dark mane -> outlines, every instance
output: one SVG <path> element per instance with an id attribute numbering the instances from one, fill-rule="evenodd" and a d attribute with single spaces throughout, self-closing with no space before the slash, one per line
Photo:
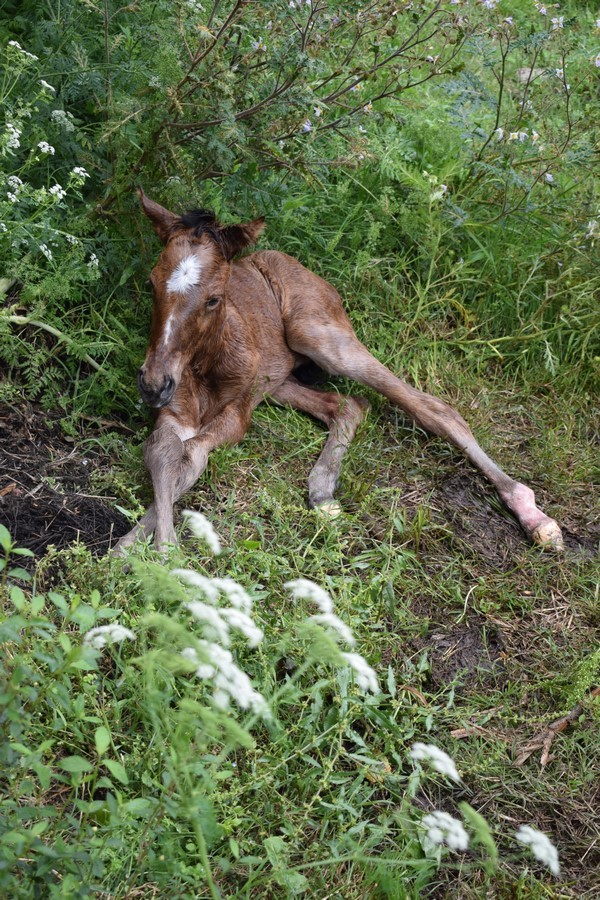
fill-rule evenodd
<path id="1" fill-rule="evenodd" d="M 195 237 L 199 237 L 205 232 L 216 238 L 219 225 L 215 213 L 211 210 L 201 208 L 189 211 L 183 214 L 180 218 L 180 227 L 192 230 Z"/>

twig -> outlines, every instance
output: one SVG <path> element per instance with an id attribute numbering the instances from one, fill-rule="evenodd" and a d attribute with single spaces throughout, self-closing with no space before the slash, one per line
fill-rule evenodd
<path id="1" fill-rule="evenodd" d="M 557 734 L 565 730 L 579 718 L 585 710 L 583 702 L 577 704 L 574 708 L 565 715 L 551 723 L 544 732 L 542 732 L 533 738 L 530 743 L 525 746 L 514 762 L 514 766 L 521 766 L 532 754 L 538 750 L 542 750 L 540 762 L 542 768 L 544 768 L 549 760 L 551 746 Z M 586 699 L 592 699 L 600 695 L 600 687 L 595 687 L 590 692 Z"/>

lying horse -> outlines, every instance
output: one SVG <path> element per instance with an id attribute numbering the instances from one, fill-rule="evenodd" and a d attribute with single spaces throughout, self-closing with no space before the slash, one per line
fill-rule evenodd
<path id="1" fill-rule="evenodd" d="M 489 480 L 534 543 L 558 548 L 563 545 L 559 525 L 537 508 L 532 489 L 508 477 L 481 449 L 463 418 L 446 403 L 399 380 L 358 341 L 335 288 L 281 251 L 263 250 L 234 261 L 237 253 L 257 240 L 264 228 L 264 219 L 222 227 L 213 215 L 201 209 L 178 217 L 139 191 L 142 207 L 164 247 L 150 278 L 154 296 L 150 344 L 138 377 L 139 393 L 148 405 L 158 410 L 154 431 L 145 443 L 144 458 L 153 482 L 154 502 L 135 527 L 117 543 L 117 553 L 153 531 L 157 548 L 176 542 L 172 506 L 196 481 L 205 468 L 211 449 L 240 441 L 247 432 L 254 408 L 266 397 L 314 416 L 330 428 L 326 444 L 309 476 L 309 505 L 333 517 L 341 511 L 333 496 L 345 452 L 370 407 L 365 399 L 318 391 L 301 383 L 293 373 L 310 360 L 328 373 L 350 377 L 378 391 L 394 402 L 424 429 L 442 437 L 459 449 Z"/>

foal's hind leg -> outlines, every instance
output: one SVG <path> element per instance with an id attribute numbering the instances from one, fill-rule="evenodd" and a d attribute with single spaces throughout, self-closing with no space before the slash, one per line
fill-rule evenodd
<path id="1" fill-rule="evenodd" d="M 332 498 L 340 473 L 343 458 L 360 424 L 364 420 L 369 408 L 369 402 L 362 398 L 346 397 L 330 392 L 317 391 L 299 384 L 293 377 L 289 377 L 284 383 L 269 395 L 279 403 L 286 404 L 307 413 L 324 422 L 329 427 L 329 435 L 325 446 L 309 476 L 309 506 L 321 510 L 332 517 L 337 516 L 341 510 L 339 504 Z"/>
<path id="2" fill-rule="evenodd" d="M 478 444 L 464 419 L 446 403 L 428 394 L 419 391 L 401 381 L 376 359 L 358 340 L 349 326 L 338 321 L 327 325 L 294 323 L 293 329 L 288 328 L 287 336 L 289 345 L 296 351 L 310 357 L 329 373 L 348 376 L 382 393 L 402 408 L 423 428 L 446 439 L 464 453 L 467 457 L 494 485 L 502 499 L 534 542 L 559 549 L 563 546 L 561 531 L 557 523 L 542 512 L 536 505 L 533 491 L 528 487 L 510 478 L 489 458 Z"/>

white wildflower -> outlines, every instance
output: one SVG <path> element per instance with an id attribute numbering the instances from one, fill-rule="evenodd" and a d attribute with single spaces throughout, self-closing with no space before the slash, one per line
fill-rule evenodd
<path id="1" fill-rule="evenodd" d="M 497 141 L 502 141 L 502 140 L 504 136 L 504 130 L 502 127 L 498 127 L 495 131 L 494 133 L 496 137 Z"/>
<path id="2" fill-rule="evenodd" d="M 263 639 L 264 635 L 263 631 L 259 628 L 247 614 L 238 609 L 224 608 L 219 611 L 222 618 L 227 622 L 229 626 L 238 630 L 246 637 L 249 647 L 256 647 Z"/>
<path id="3" fill-rule="evenodd" d="M 51 251 L 46 244 L 42 244 L 39 248 L 40 250 L 46 258 L 50 261 L 52 260 L 52 253 Z"/>
<path id="4" fill-rule="evenodd" d="M 540 14 L 545 15 L 547 15 L 547 9 L 545 5 L 539 2 L 535 2 L 534 4 Z"/>
<path id="5" fill-rule="evenodd" d="M 541 862 L 549 868 L 552 873 L 557 877 L 560 873 L 560 867 L 557 849 L 551 841 L 545 834 L 530 826 L 526 825 L 522 825 L 515 835 L 516 840 L 525 845 L 529 846 L 534 856 Z"/>
<path id="6" fill-rule="evenodd" d="M 314 622 L 324 627 L 329 628 L 337 633 L 341 639 L 351 646 L 355 646 L 356 642 L 349 626 L 333 613 L 322 613 L 320 614 L 311 616 L 308 621 Z"/>
<path id="7" fill-rule="evenodd" d="M 368 130 L 361 125 L 359 125 L 358 129 L 359 133 L 364 134 L 366 134 Z"/>
<path id="8" fill-rule="evenodd" d="M 213 584 L 213 580 L 191 570 L 181 569 L 172 569 L 171 574 L 179 578 L 190 586 L 197 587 L 209 602 L 214 603 L 218 602 L 219 593 L 219 589 Z"/>
<path id="9" fill-rule="evenodd" d="M 323 112 L 322 108 L 318 106 L 313 108 L 315 116 L 318 118 L 322 117 L 323 113 Z"/>
<path id="10" fill-rule="evenodd" d="M 66 191 L 59 184 L 55 184 L 49 189 L 49 193 L 55 197 L 59 201 L 63 199 L 66 195 Z"/>
<path id="11" fill-rule="evenodd" d="M 444 751 L 434 745 L 417 742 L 413 744 L 409 754 L 410 758 L 415 762 L 420 762 L 425 761 L 430 763 L 435 770 L 450 778 L 456 782 L 460 782 L 461 779 L 453 759 Z"/>
<path id="12" fill-rule="evenodd" d="M 362 90 L 362 84 L 363 83 L 359 82 L 358 83 L 350 87 L 351 92 L 357 92 Z"/>
<path id="13" fill-rule="evenodd" d="M 194 648 L 189 647 L 183 649 L 180 655 L 196 666 L 195 673 L 196 676 L 201 679 L 209 679 L 213 677 L 216 671 L 214 667 L 207 663 L 200 663 L 197 652 Z"/>
<path id="14" fill-rule="evenodd" d="M 552 29 L 556 31 L 564 28 L 564 16 L 554 17 L 551 19 Z"/>
<path id="15" fill-rule="evenodd" d="M 213 578 L 211 583 L 220 591 L 224 593 L 232 605 L 246 614 L 250 614 L 252 607 L 252 601 L 245 589 L 231 578 Z"/>
<path id="16" fill-rule="evenodd" d="M 211 551 L 217 556 L 221 551 L 221 545 L 219 537 L 211 524 L 207 518 L 199 512 L 190 510 L 185 510 L 182 515 L 186 520 L 188 526 L 195 536 L 207 543 Z"/>
<path id="17" fill-rule="evenodd" d="M 557 68 L 553 71 L 555 72 L 555 76 L 561 80 L 565 79 L 564 78 L 564 69 L 562 68 Z"/>
<path id="18" fill-rule="evenodd" d="M 265 698 L 253 688 L 249 677 L 235 664 L 231 653 L 217 644 L 201 641 L 200 645 L 204 649 L 209 660 L 216 670 L 213 682 L 216 688 L 212 698 L 216 704 L 222 708 L 227 708 L 232 698 L 242 709 L 250 709 L 257 714 L 266 715 L 268 710 Z"/>
<path id="19" fill-rule="evenodd" d="M 55 94 L 56 90 L 53 86 L 43 79 L 39 80 L 43 88 Z"/>
<path id="20" fill-rule="evenodd" d="M 546 172 L 544 176 L 545 181 L 550 184 L 554 182 L 554 177 L 550 172 Z"/>
<path id="21" fill-rule="evenodd" d="M 19 200 L 17 193 L 9 192 L 7 192 L 7 196 L 8 200 L 12 203 L 17 203 Z"/>
<path id="22" fill-rule="evenodd" d="M 323 614 L 333 613 L 333 603 L 328 593 L 318 585 L 307 579 L 300 578 L 284 584 L 284 588 L 289 590 L 295 600 L 306 599 L 316 604 Z"/>
<path id="23" fill-rule="evenodd" d="M 78 239 L 74 236 L 70 234 L 65 234 L 66 241 L 73 245 L 77 245 L 80 243 Z"/>
<path id="24" fill-rule="evenodd" d="M 40 141 L 37 146 L 44 154 L 55 155 L 55 148 L 46 141 Z"/>
<path id="25" fill-rule="evenodd" d="M 373 110 L 373 105 L 371 101 L 370 101 L 365 105 L 363 107 L 363 112 L 366 114 L 370 114 Z"/>
<path id="26" fill-rule="evenodd" d="M 23 182 L 17 175 L 12 175 L 7 178 L 7 185 L 11 188 L 16 192 L 23 186 Z"/>
<path id="27" fill-rule="evenodd" d="M 342 653 L 342 656 L 348 665 L 353 669 L 356 682 L 361 690 L 366 691 L 370 691 L 375 694 L 380 692 L 380 689 L 376 673 L 367 663 L 362 656 L 356 653 Z"/>
<path id="28" fill-rule="evenodd" d="M 8 230 L 7 227 L 4 222 L 0 222 L 0 233 L 7 233 Z"/>
<path id="29" fill-rule="evenodd" d="M 499 0 L 481 0 L 483 6 L 488 9 L 491 10 L 495 9 L 499 2 Z"/>
<path id="30" fill-rule="evenodd" d="M 135 640 L 135 633 L 117 622 L 93 628 L 84 635 L 83 641 L 84 645 L 90 646 L 95 649 L 101 649 L 108 644 L 120 643 L 126 640 Z"/>
<path id="31" fill-rule="evenodd" d="M 14 47 L 16 49 L 22 54 L 28 58 L 37 61 L 39 57 L 23 49 L 19 43 L 15 40 L 8 41 L 8 46 Z"/>
<path id="32" fill-rule="evenodd" d="M 96 254 L 95 253 L 91 253 L 90 257 L 87 263 L 87 266 L 91 268 L 97 268 L 99 265 L 99 260 Z"/>
<path id="33" fill-rule="evenodd" d="M 89 173 L 87 172 L 85 168 L 80 166 L 77 166 L 72 169 L 72 174 L 80 177 L 85 179 L 90 177 Z"/>
<path id="34" fill-rule="evenodd" d="M 61 109 L 56 109 L 51 112 L 50 117 L 52 121 L 60 126 L 67 132 L 74 132 L 74 125 L 72 121 L 73 117 L 71 113 L 66 112 Z"/>
<path id="35" fill-rule="evenodd" d="M 312 131 L 312 125 L 309 119 L 308 119 L 306 120 L 305 120 L 301 127 L 302 132 L 304 133 L 308 133 Z"/>
<path id="36" fill-rule="evenodd" d="M 533 144 L 536 144 L 539 139 L 539 135 L 536 130 L 532 130 L 531 139 Z"/>
<path id="37" fill-rule="evenodd" d="M 258 40 L 252 41 L 252 47 L 255 51 L 262 52 L 266 52 L 267 47 L 262 38 L 263 37 L 259 37 Z"/>
<path id="38" fill-rule="evenodd" d="M 8 136 L 6 139 L 6 144 L 7 148 L 12 149 L 18 149 L 20 146 L 20 138 L 22 131 L 11 123 L 6 123 L 6 131 L 8 132 Z"/>
<path id="39" fill-rule="evenodd" d="M 427 837 L 432 844 L 437 845 L 444 843 L 452 849 L 457 850 L 467 850 L 469 843 L 469 837 L 463 826 L 461 821 L 442 811 L 435 811 L 425 816 L 421 821 L 421 825 L 427 829 Z"/>
<path id="40" fill-rule="evenodd" d="M 504 23 L 505 23 L 512 26 L 513 24 L 513 17 L 511 16 L 509 16 L 504 19 Z"/>
<path id="41" fill-rule="evenodd" d="M 598 220 L 592 220 L 587 223 L 587 232 L 585 236 L 587 240 L 596 236 L 596 232 L 598 228 Z"/>
<path id="42" fill-rule="evenodd" d="M 208 626 L 207 630 L 209 638 L 218 640 L 225 646 L 229 646 L 230 642 L 229 633 L 229 627 L 227 623 L 221 616 L 221 611 L 200 601 L 194 600 L 184 604 L 197 621 L 201 622 Z"/>
<path id="43" fill-rule="evenodd" d="M 596 56 L 595 61 L 595 66 L 599 68 L 600 68 L 600 53 Z"/>

